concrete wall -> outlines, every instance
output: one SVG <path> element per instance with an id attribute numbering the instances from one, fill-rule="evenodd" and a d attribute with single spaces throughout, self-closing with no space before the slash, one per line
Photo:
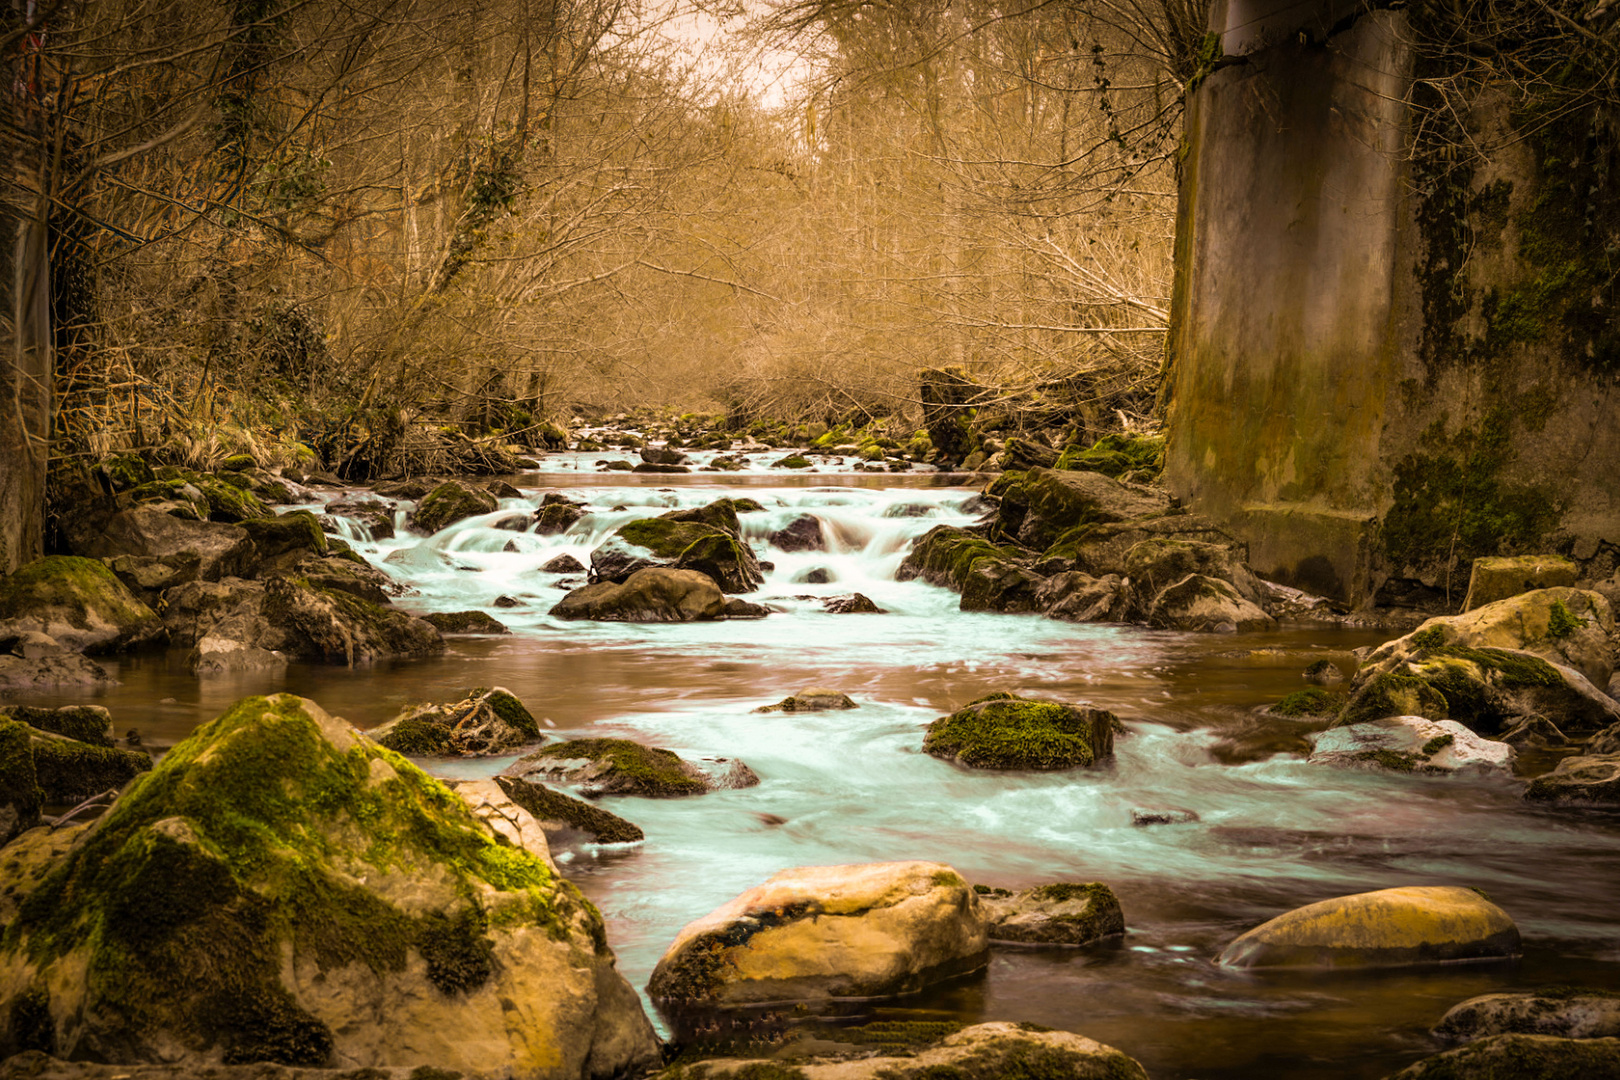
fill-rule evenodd
<path id="1" fill-rule="evenodd" d="M 1554 318 L 1498 333 L 1505 298 L 1535 296 L 1539 273 L 1521 235 L 1549 195 L 1539 152 L 1525 142 L 1461 169 L 1408 105 L 1416 57 L 1404 12 L 1360 13 L 1340 0 L 1231 0 L 1217 4 L 1211 27 L 1221 33 L 1225 59 L 1191 93 L 1187 118 L 1166 405 L 1170 436 L 1165 481 L 1188 505 L 1227 524 L 1250 544 L 1251 562 L 1263 575 L 1355 604 L 1424 591 L 1461 600 L 1471 558 L 1501 550 L 1561 550 L 1614 561 L 1608 542 L 1620 542 L 1620 434 L 1616 430 L 1614 365 Z M 1507 115 L 1486 97 L 1468 122 L 1481 139 Z"/>

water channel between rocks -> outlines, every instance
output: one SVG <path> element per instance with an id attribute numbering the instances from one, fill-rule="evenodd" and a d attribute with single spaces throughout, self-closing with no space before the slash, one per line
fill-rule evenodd
<path id="1" fill-rule="evenodd" d="M 948 861 L 974 882 L 1017 887 L 1053 880 L 1103 880 L 1119 893 L 1130 931 L 1120 943 L 1079 950 L 996 948 L 988 971 L 918 996 L 868 1007 L 868 1017 L 1022 1020 L 1080 1032 L 1135 1055 L 1155 1078 L 1380 1077 L 1437 1048 L 1425 1032 L 1450 1005 L 1477 992 L 1560 983 L 1620 988 L 1620 817 L 1530 810 L 1508 783 L 1313 768 L 1289 753 L 1232 765 L 1221 746 L 1302 742 L 1254 711 L 1303 685 L 1299 672 L 1314 658 L 1352 666 L 1348 652 L 1388 634 L 1301 626 L 1270 634 L 1206 636 L 958 611 L 954 593 L 892 578 L 909 542 L 937 523 L 967 524 L 970 489 L 931 475 L 782 475 L 780 471 L 672 477 L 589 473 L 589 460 L 559 454 L 557 471 L 510 477 L 526 496 L 434 535 L 354 544 L 413 591 L 397 603 L 415 612 L 486 608 L 513 628 L 511 637 L 453 638 L 443 658 L 352 670 L 296 664 L 280 677 L 197 682 L 178 655 L 125 658 L 113 672 L 123 683 L 95 699 L 158 747 L 171 745 L 241 695 L 286 690 L 309 696 L 363 729 L 389 718 L 407 701 L 452 699 L 472 685 L 505 685 L 561 736 L 614 733 L 664 746 L 690 757 L 741 757 L 763 778 L 760 786 L 681 800 L 613 799 L 603 804 L 645 828 L 644 845 L 563 852 L 563 868 L 603 911 L 622 972 L 640 988 L 680 927 L 786 866 L 908 859 Z M 779 598 L 786 611 L 759 620 L 673 625 L 562 623 L 544 614 L 563 593 L 539 566 L 563 551 L 580 558 L 624 521 L 729 495 L 755 497 L 766 510 L 741 516 L 746 537 L 776 568 L 753 599 Z M 1515 917 L 1526 939 L 1521 961 L 1354 975 L 1253 975 L 1218 969 L 1210 961 L 1236 933 L 1294 906 L 1337 895 L 1410 883 L 1478 886 Z M 919 753 L 925 724 L 994 689 L 1089 702 L 1115 711 L 1130 728 L 1109 767 L 1057 775 L 968 772 Z M 597 508 L 565 535 L 546 537 L 491 527 L 559 488 Z M 752 710 L 810 685 L 846 691 L 861 707 L 847 712 L 755 715 Z M 763 539 L 802 512 L 819 516 L 833 551 L 783 553 Z M 857 590 L 871 597 L 886 615 L 828 615 L 818 598 Z M 444 777 L 488 776 L 512 758 L 420 763 Z M 1133 827 L 1131 810 L 1193 810 L 1197 823 Z M 795 581 L 818 566 L 835 575 L 827 585 Z"/>

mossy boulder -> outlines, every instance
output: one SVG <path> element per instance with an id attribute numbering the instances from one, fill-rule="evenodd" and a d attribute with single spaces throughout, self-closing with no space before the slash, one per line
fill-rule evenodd
<path id="1" fill-rule="evenodd" d="M 792 1054 L 792 1043 L 771 1060 L 706 1060 L 659 1074 L 659 1080 L 1148 1080 L 1141 1064 L 1117 1049 L 1072 1033 L 1007 1022 L 983 1023 L 939 1037 L 940 1022 L 881 1021 L 866 1025 L 871 1034 L 841 1026 L 829 1032 L 815 1045 L 818 1052 L 829 1044 L 850 1044 L 854 1059 L 830 1061 L 817 1052 L 816 1060 L 800 1064 L 785 1063 L 780 1054 Z M 937 1043 L 919 1045 L 907 1031 L 927 1028 Z"/>
<path id="2" fill-rule="evenodd" d="M 1502 1034 L 1488 1037 L 1466 1046 L 1423 1059 L 1390 1076 L 1386 1080 L 1587 1080 L 1591 1078 L 1620 1076 L 1620 1038 L 1572 1039 L 1530 1034 Z"/>
<path id="3" fill-rule="evenodd" d="M 451 480 L 439 485 L 423 496 L 411 518 L 411 527 L 425 535 L 432 535 L 457 522 L 476 515 L 492 512 L 497 508 L 497 499 L 487 491 L 458 480 Z"/>
<path id="4" fill-rule="evenodd" d="M 1519 953 L 1520 933 L 1510 916 L 1474 889 L 1449 886 L 1411 886 L 1337 897 L 1287 912 L 1241 935 L 1224 950 L 1217 963 L 1235 968 L 1355 968 L 1386 967 L 1511 957 Z"/>
<path id="5" fill-rule="evenodd" d="M 542 506 L 536 511 L 534 532 L 538 535 L 557 535 L 565 532 L 586 515 L 581 507 L 565 502 L 553 502 Z"/>
<path id="6" fill-rule="evenodd" d="M 252 540 L 261 560 L 268 561 L 293 553 L 307 553 L 323 557 L 329 550 L 328 540 L 320 525 L 318 517 L 312 512 L 298 509 L 279 516 L 242 522 L 241 526 Z"/>
<path id="7" fill-rule="evenodd" d="M 374 604 L 385 606 L 392 604 L 392 594 L 400 589 L 394 579 L 359 556 L 346 553 L 325 558 L 311 555 L 298 560 L 286 572 L 322 589 L 344 592 Z M 328 543 L 334 548 L 343 542 L 333 537 Z"/>
<path id="8" fill-rule="evenodd" d="M 495 780 L 510 799 L 534 818 L 552 841 L 563 845 L 579 838 L 594 843 L 632 843 L 642 841 L 646 836 L 638 826 L 597 806 L 548 787 L 532 778 L 502 775 Z"/>
<path id="9" fill-rule="evenodd" d="M 99 464 L 96 469 L 106 481 L 109 488 L 116 493 L 134 490 L 157 479 L 150 463 L 136 453 L 124 453 L 110 457 Z"/>
<path id="10" fill-rule="evenodd" d="M 754 552 L 741 537 L 735 506 L 730 499 L 722 499 L 701 507 L 667 513 L 659 517 L 636 519 L 622 526 L 591 554 L 591 581 L 625 583 L 635 573 L 654 566 L 697 571 L 711 577 L 724 593 L 750 592 L 763 582 L 763 574 Z"/>
<path id="11" fill-rule="evenodd" d="M 186 520 L 207 521 L 212 508 L 207 497 L 197 485 L 184 478 L 159 478 L 134 488 L 120 498 L 120 504 L 142 507 Z"/>
<path id="12" fill-rule="evenodd" d="M 813 464 L 808 458 L 798 454 L 791 454 L 772 462 L 771 467 L 776 468 L 796 470 L 810 468 Z"/>
<path id="13" fill-rule="evenodd" d="M 1045 548 L 1041 556 L 1042 560 L 1060 559 L 1070 562 L 1073 569 L 1097 576 L 1127 574 L 1126 557 L 1138 544 L 1156 540 L 1209 544 L 1228 550 L 1239 561 L 1247 558 L 1247 548 L 1210 520 L 1198 515 L 1171 512 L 1150 518 L 1125 521 L 1083 524 L 1066 531 Z"/>
<path id="14" fill-rule="evenodd" d="M 109 790 L 116 791 L 142 773 L 152 769 L 152 759 L 146 752 L 88 743 L 53 733 L 30 729 L 30 750 L 33 756 L 36 779 L 47 803 L 73 805 Z"/>
<path id="15" fill-rule="evenodd" d="M 646 989 L 656 1001 L 722 1007 L 784 1001 L 822 1001 L 903 994 L 985 966 L 988 940 L 977 897 L 955 870 L 937 862 L 902 862 L 801 868 L 787 869 L 683 928 L 656 967 Z"/>
<path id="16" fill-rule="evenodd" d="M 0 714 L 44 732 L 58 734 L 87 744 L 110 747 L 114 745 L 111 713 L 105 708 L 100 706 L 78 705 L 52 708 L 20 705 L 0 706 Z"/>
<path id="17" fill-rule="evenodd" d="M 1620 806 L 1620 753 L 1589 754 L 1562 759 L 1553 771 L 1532 781 L 1524 795 L 1527 801 L 1568 806 Z"/>
<path id="18" fill-rule="evenodd" d="M 1166 513 L 1170 501 L 1162 492 L 1127 485 L 1096 472 L 1045 469 L 1036 467 L 1021 474 L 1021 478 L 1004 488 L 998 523 L 1002 535 L 1039 551 L 1055 543 L 1062 535 L 1079 526 L 1100 523 L 1122 522 Z"/>
<path id="19" fill-rule="evenodd" d="M 1615 631 L 1615 621 L 1607 600 L 1598 592 L 1569 588 L 1547 588 L 1515 595 L 1457 615 L 1431 618 L 1410 633 L 1381 645 L 1369 655 L 1362 669 L 1366 671 L 1385 670 L 1423 648 L 1448 646 L 1525 650 L 1549 661 L 1576 669 L 1596 688 L 1605 688 L 1614 670 L 1610 637 Z"/>
<path id="20" fill-rule="evenodd" d="M 897 581 L 923 580 L 928 583 L 961 592 L 967 587 L 975 567 L 981 564 L 1008 564 L 1023 554 L 1016 547 L 996 545 L 977 532 L 954 526 L 940 525 L 933 528 L 916 540 L 903 559 L 896 573 Z"/>
<path id="21" fill-rule="evenodd" d="M 1475 560 L 1471 571 L 1468 591 L 1463 606 L 1465 613 L 1488 604 L 1527 592 L 1554 587 L 1573 587 L 1581 573 L 1577 564 L 1564 556 L 1550 554 L 1501 557 L 1482 557 Z"/>
<path id="22" fill-rule="evenodd" d="M 1121 622 L 1126 620 L 1131 608 L 1131 597 L 1124 578 L 1114 574 L 1098 577 L 1079 571 L 1062 571 L 1042 580 L 1036 592 L 1035 607 L 1049 618 L 1073 622 Z"/>
<path id="23" fill-rule="evenodd" d="M 572 590 L 548 613 L 558 619 L 634 622 L 682 622 L 720 618 L 725 609 L 725 597 L 711 577 L 703 573 L 654 566 L 636 570 L 621 585 L 605 581 Z"/>
<path id="24" fill-rule="evenodd" d="M 1103 883 L 1056 882 L 1003 896 L 1000 889 L 980 893 L 980 900 L 986 916 L 990 940 L 1023 944 L 1080 946 L 1124 934 L 1125 924 L 1120 904 L 1112 890 Z"/>
<path id="25" fill-rule="evenodd" d="M 484 611 L 475 610 L 423 614 L 421 618 L 439 630 L 441 634 L 457 634 L 503 635 L 511 632 L 507 626 Z"/>
<path id="26" fill-rule="evenodd" d="M 162 642 L 168 634 L 160 618 L 104 565 L 93 559 L 70 556 L 45 556 L 0 579 L 0 637 L 11 637 L 30 632 L 44 633 L 70 649 L 93 653 L 115 652 Z"/>
<path id="27" fill-rule="evenodd" d="M 783 552 L 826 551 L 826 539 L 821 519 L 811 514 L 800 514 L 782 528 L 767 534 L 765 542 Z"/>
<path id="28" fill-rule="evenodd" d="M 764 575 L 752 550 L 746 543 L 729 534 L 715 533 L 698 539 L 682 551 L 675 564 L 676 569 L 700 572 L 712 578 L 724 593 L 741 593 L 756 590 L 764 582 Z"/>
<path id="29" fill-rule="evenodd" d="M 578 785 L 588 796 L 623 795 L 663 798 L 699 795 L 710 791 L 714 785 L 706 773 L 667 749 L 650 747 L 626 739 L 588 738 L 555 743 L 522 757 L 505 771 L 504 775 L 520 778 L 537 777 L 547 780 Z"/>
<path id="30" fill-rule="evenodd" d="M 1468 999 L 1449 1009 L 1433 1030 L 1435 1035 L 1449 1041 L 1464 1042 L 1501 1034 L 1530 1034 L 1570 1038 L 1620 1038 L 1620 992 L 1575 987 L 1553 987 L 1543 991 L 1492 993 Z"/>
<path id="31" fill-rule="evenodd" d="M 1346 726 L 1338 726 L 1318 736 L 1307 763 L 1428 774 L 1465 774 L 1511 776 L 1517 755 L 1514 747 L 1504 742 L 1485 739 L 1461 724 L 1448 720 L 1433 721 L 1420 716 L 1390 716 Z"/>
<path id="32" fill-rule="evenodd" d="M 0 716 L 0 845 L 10 842 L 14 837 L 38 824 L 45 797 L 39 787 L 31 746 L 31 729 L 25 724 Z"/>
<path id="33" fill-rule="evenodd" d="M 274 578 L 266 583 L 260 610 L 263 620 L 276 632 L 272 637 L 253 640 L 250 644 L 287 651 L 302 658 L 351 666 L 379 659 L 432 655 L 444 651 L 443 637 L 429 623 L 391 608 L 379 606 L 343 591 L 323 588 L 295 578 Z"/>
<path id="34" fill-rule="evenodd" d="M 280 695 L 245 699 L 174 748 L 23 896 L 0 941 L 0 1054 L 18 1050 L 14 1019 L 28 996 L 43 995 L 55 1052 L 66 1058 L 114 1056 L 125 1064 L 160 1061 L 194 1067 L 262 1061 L 287 1065 L 418 1066 L 546 1080 L 633 1071 L 657 1061 L 653 1034 L 630 988 L 615 971 L 598 912 L 541 860 L 498 840 L 452 792 L 393 753 L 377 748 L 305 699 Z"/>
<path id="35" fill-rule="evenodd" d="M 1128 478 L 1137 482 L 1153 482 L 1163 470 L 1166 440 L 1163 435 L 1110 434 L 1083 448 L 1071 447 L 1064 450 L 1057 464 L 1060 469 L 1091 471 L 1118 479 Z"/>
<path id="36" fill-rule="evenodd" d="M 1089 766 L 1112 755 L 1114 731 L 1119 722 L 1112 713 L 1088 706 L 1026 699 L 998 691 L 928 725 L 922 751 L 973 768 L 1015 770 L 1061 770 Z"/>
<path id="37" fill-rule="evenodd" d="M 1044 578 L 1012 562 L 993 559 L 979 559 L 974 562 L 962 584 L 962 598 L 959 605 L 961 611 L 990 611 L 1006 613 L 1034 612 L 1042 609 L 1039 595 Z"/>
<path id="38" fill-rule="evenodd" d="M 520 699 L 502 687 L 470 689 L 461 700 L 445 703 L 432 703 L 407 706 L 399 715 L 367 733 L 374 742 L 394 751 L 415 756 L 452 756 L 473 757 L 503 754 L 543 738 L 538 723 Z"/>
<path id="39" fill-rule="evenodd" d="M 1272 630 L 1277 626 L 1276 620 L 1254 603 L 1244 598 L 1234 586 L 1226 581 L 1200 574 L 1191 574 L 1158 592 L 1147 606 L 1146 624 L 1155 628 L 1205 633 L 1253 632 Z"/>
<path id="40" fill-rule="evenodd" d="M 1125 558 L 1125 574 L 1144 609 L 1163 590 L 1193 574 L 1216 579 L 1230 584 L 1244 600 L 1257 607 L 1263 606 L 1259 581 L 1231 548 L 1223 545 L 1165 537 L 1154 537 L 1137 543 L 1127 551 Z"/>
<path id="41" fill-rule="evenodd" d="M 193 477 L 192 482 L 203 494 L 207 500 L 209 508 L 207 518 L 213 522 L 238 523 L 249 520 L 274 516 L 274 511 L 251 491 L 218 477 L 203 474 Z"/>

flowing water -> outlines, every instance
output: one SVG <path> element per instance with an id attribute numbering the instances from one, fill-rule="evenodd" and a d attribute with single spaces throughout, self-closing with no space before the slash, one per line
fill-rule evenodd
<path id="1" fill-rule="evenodd" d="M 101 702 L 156 746 L 171 744 L 243 694 L 290 690 L 365 728 L 389 718 L 407 701 L 453 698 L 470 685 L 506 685 L 559 735 L 621 734 L 697 757 L 741 757 L 762 777 L 760 786 L 681 800 L 613 799 L 605 805 L 645 828 L 645 844 L 562 852 L 563 868 L 603 910 L 622 971 L 639 987 L 680 927 L 786 866 L 927 858 L 952 863 L 972 881 L 1015 888 L 1055 880 L 1104 880 L 1120 895 L 1129 930 L 1122 942 L 1080 950 L 996 948 L 988 971 L 867 1012 L 884 1018 L 1014 1019 L 1077 1031 L 1132 1053 L 1155 1078 L 1379 1077 L 1437 1049 L 1425 1032 L 1458 999 L 1497 989 L 1573 982 L 1620 989 L 1620 817 L 1527 809 L 1511 782 L 1398 776 L 1312 767 L 1289 753 L 1253 760 L 1245 745 L 1304 746 L 1296 732 L 1255 712 L 1301 685 L 1300 669 L 1324 657 L 1351 671 L 1350 651 L 1386 635 L 1324 626 L 1259 635 L 1203 636 L 958 611 L 956 594 L 892 578 L 909 542 L 937 523 L 969 523 L 973 489 L 932 474 L 785 475 L 760 468 L 732 475 L 646 476 L 590 472 L 592 456 L 554 455 L 545 472 L 510 478 L 526 496 L 430 537 L 372 541 L 355 532 L 356 547 L 413 591 L 397 602 L 416 612 L 487 608 L 513 628 L 511 637 L 452 638 L 446 656 L 350 671 L 297 663 L 280 676 L 197 682 L 178 655 L 126 658 Z M 786 609 L 761 620 L 674 625 L 563 623 L 545 615 L 562 590 L 539 566 L 564 551 L 581 560 L 620 523 L 727 495 L 755 497 L 766 510 L 741 516 L 747 538 L 775 568 L 754 598 Z M 1290 907 L 1341 894 L 1409 883 L 1479 886 L 1516 918 L 1526 941 L 1519 961 L 1354 975 L 1233 973 L 1211 963 L 1232 936 Z M 920 754 L 924 726 L 952 708 L 995 689 L 1088 702 L 1114 710 L 1130 727 L 1111 764 L 1088 772 L 1035 775 L 970 772 Z M 510 531 L 545 490 L 588 499 L 593 511 L 560 537 Z M 752 710 L 810 685 L 846 691 L 860 708 L 834 713 L 757 715 Z M 764 537 L 807 512 L 821 519 L 831 551 L 786 554 Z M 828 615 L 819 598 L 856 591 L 873 598 L 885 615 Z M 489 775 L 511 758 L 422 763 L 445 777 Z M 1195 823 L 1134 827 L 1132 809 L 1193 811 Z M 829 584 L 802 583 L 818 567 L 834 576 Z"/>

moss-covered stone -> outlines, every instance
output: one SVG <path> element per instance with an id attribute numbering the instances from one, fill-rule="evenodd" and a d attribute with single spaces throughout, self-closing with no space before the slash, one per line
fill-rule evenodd
<path id="1" fill-rule="evenodd" d="M 445 482 L 423 496 L 412 519 L 413 528 L 431 535 L 456 522 L 475 515 L 494 511 L 498 505 L 495 497 L 487 492 L 460 481 L 453 480 Z"/>
<path id="2" fill-rule="evenodd" d="M 1118 899 L 1107 885 L 1100 883 L 1057 882 L 1039 886 L 1006 897 L 980 896 L 988 919 L 990 940 L 1027 944 L 1079 946 L 1125 933 L 1125 923 Z"/>
<path id="3" fill-rule="evenodd" d="M 296 551 L 305 551 L 323 556 L 328 553 L 328 539 L 321 528 L 318 517 L 312 512 L 300 509 L 278 516 L 244 521 L 239 524 L 252 540 L 261 558 L 267 560 Z"/>
<path id="4" fill-rule="evenodd" d="M 1620 1038 L 1568 1039 L 1545 1035 L 1521 1034 L 1503 1034 L 1488 1037 L 1466 1046 L 1424 1059 L 1392 1075 L 1388 1080 L 1571 1080 L 1620 1075 Z"/>
<path id="5" fill-rule="evenodd" d="M 432 625 L 390 607 L 381 606 L 343 591 L 319 587 L 304 579 L 277 577 L 266 582 L 260 612 L 267 622 L 281 632 L 284 648 L 303 658 L 349 665 L 392 657 L 432 655 L 444 650 L 444 639 Z"/>
<path id="6" fill-rule="evenodd" d="M 1449 718 L 1447 698 L 1423 679 L 1409 674 L 1381 673 L 1353 692 L 1334 722 L 1333 727 L 1343 727 L 1391 716 L 1422 716 L 1432 720 Z"/>
<path id="7" fill-rule="evenodd" d="M 105 707 L 84 705 L 53 708 L 18 705 L 0 706 L 0 714 L 42 731 L 58 734 L 87 744 L 110 747 L 115 744 L 111 732 L 112 716 Z"/>
<path id="8" fill-rule="evenodd" d="M 431 613 L 420 616 L 424 621 L 435 627 L 443 634 L 507 634 L 511 632 L 508 627 L 485 612 L 476 609 L 457 612 Z"/>
<path id="9" fill-rule="evenodd" d="M 76 1058 L 92 1047 L 118 1046 L 122 1060 L 326 1065 L 332 1056 L 380 1066 L 434 1060 L 442 1067 L 505 1071 L 539 1047 L 582 1063 L 611 1005 L 599 1005 L 594 978 L 613 978 L 599 914 L 540 859 L 497 841 L 452 792 L 396 755 L 372 746 L 307 701 L 284 695 L 243 700 L 169 752 L 25 897 L 0 939 L 0 958 L 18 978 L 0 989 L 1 1009 L 34 984 L 50 985 L 58 1052 Z M 457 1038 L 461 1030 L 506 1026 L 500 1011 L 513 1006 L 522 1013 L 512 1045 L 471 1045 Z M 584 989 L 541 978 L 549 992 L 525 997 L 508 982 L 575 966 L 588 970 Z M 622 1050 L 624 1057 L 647 1057 L 651 1030 Z M 355 1009 L 375 1018 L 366 1025 L 337 1024 Z M 337 998 L 313 988 L 335 978 L 346 990 Z M 494 983 L 495 995 L 470 993 Z"/>
<path id="10" fill-rule="evenodd" d="M 574 798 L 537 782 L 516 777 L 499 776 L 497 782 L 510 799 L 536 819 L 549 836 L 571 833 L 582 834 L 597 843 L 630 843 L 642 841 L 646 836 L 639 827 L 588 802 Z"/>
<path id="11" fill-rule="evenodd" d="M 453 702 L 410 706 L 394 719 L 367 733 L 380 745 L 397 752 L 417 756 L 485 756 L 505 753 L 539 740 L 541 736 L 539 725 L 520 699 L 502 687 L 469 689 L 462 699 Z"/>
<path id="12" fill-rule="evenodd" d="M 16 635 L 30 630 L 46 634 L 72 649 L 89 652 L 111 652 L 163 641 L 167 635 L 160 618 L 125 586 L 114 573 L 98 560 L 71 556 L 45 556 L 0 579 L 0 634 Z"/>
<path id="13" fill-rule="evenodd" d="M 76 740 L 35 730 L 31 734 L 31 748 L 37 780 L 47 803 L 74 804 L 110 790 L 116 791 L 140 774 L 152 768 L 151 756 L 145 752 L 80 742 Z"/>
<path id="14" fill-rule="evenodd" d="M 1150 482 L 1158 478 L 1164 467 L 1165 436 L 1159 435 L 1110 434 L 1083 449 L 1072 446 L 1063 452 L 1057 463 L 1058 469 L 1091 471 L 1116 478 L 1128 478 L 1140 482 Z"/>
<path id="15" fill-rule="evenodd" d="M 999 525 L 1003 536 L 1016 539 L 1022 545 L 1039 550 L 1054 544 L 1065 532 L 1086 524 L 1119 522 L 1162 513 L 1169 507 L 1168 497 L 1160 493 L 1128 487 L 1101 473 L 1033 468 L 1024 473 L 1022 480 L 1003 494 Z"/>
<path id="16" fill-rule="evenodd" d="M 1333 717 L 1342 709 L 1347 699 L 1342 695 L 1312 687 L 1293 692 L 1269 709 L 1270 714 L 1292 718 L 1307 717 Z"/>
<path id="17" fill-rule="evenodd" d="M 810 468 L 813 463 L 806 457 L 796 454 L 792 454 L 773 462 L 771 468 L 802 469 Z"/>
<path id="18" fill-rule="evenodd" d="M 923 752 L 978 769 L 1058 770 L 1089 766 L 1113 753 L 1113 732 L 1118 719 L 1104 710 L 1055 702 L 1023 699 L 1002 692 L 977 700 L 960 710 L 929 725 L 923 744 Z"/>
<path id="19" fill-rule="evenodd" d="M 681 797 L 705 793 L 711 788 L 703 773 L 667 749 L 646 746 L 629 740 L 608 738 L 590 738 L 565 741 L 544 747 L 522 758 L 508 770 L 508 774 L 520 777 L 535 774 L 583 785 L 590 794 L 636 795 L 659 798 Z"/>
<path id="20" fill-rule="evenodd" d="M 709 575 L 724 593 L 739 593 L 753 591 L 763 583 L 764 577 L 754 553 L 748 545 L 729 533 L 715 532 L 701 537 L 682 550 L 675 563 L 676 569 L 695 571 Z"/>
<path id="21" fill-rule="evenodd" d="M 617 530 L 617 535 L 630 544 L 649 550 L 660 559 L 675 561 L 691 545 L 704 538 L 726 534 L 714 526 L 699 521 L 681 521 L 660 517 L 633 520 Z"/>
<path id="22" fill-rule="evenodd" d="M 217 477 L 204 474 L 193 477 L 192 483 L 208 500 L 208 520 L 230 523 L 238 523 L 252 519 L 274 517 L 274 511 L 251 492 Z"/>
<path id="23" fill-rule="evenodd" d="M 15 836 L 37 824 L 44 797 L 38 785 L 31 745 L 30 729 L 24 724 L 0 716 L 0 845 L 7 843 Z"/>
<path id="24" fill-rule="evenodd" d="M 915 542 L 904 558 L 896 574 L 896 580 L 907 581 L 916 579 L 962 592 L 967 587 L 975 567 L 984 562 L 1009 563 L 1022 553 L 1015 547 L 998 546 L 979 534 L 955 526 L 941 525 L 931 529 Z"/>

